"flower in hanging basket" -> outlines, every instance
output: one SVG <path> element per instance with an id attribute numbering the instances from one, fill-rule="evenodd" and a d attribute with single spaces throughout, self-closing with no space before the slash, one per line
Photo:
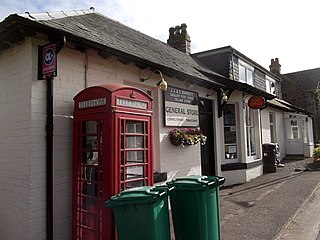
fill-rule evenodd
<path id="1" fill-rule="evenodd" d="M 177 128 L 172 130 L 168 133 L 168 134 L 170 138 L 170 141 L 173 145 L 178 146 L 182 146 L 182 147 L 186 146 L 193 145 L 200 143 L 202 145 L 204 145 L 206 142 L 207 137 L 202 133 L 200 129 L 196 128 Z"/>
<path id="2" fill-rule="evenodd" d="M 313 152 L 313 157 L 314 161 L 319 161 L 320 163 L 320 146 L 318 147 L 316 147 Z"/>

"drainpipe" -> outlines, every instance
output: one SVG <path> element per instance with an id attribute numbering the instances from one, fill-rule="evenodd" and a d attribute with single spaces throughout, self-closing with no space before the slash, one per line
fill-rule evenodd
<path id="1" fill-rule="evenodd" d="M 53 162 L 53 131 L 54 127 L 53 122 L 53 82 L 54 78 L 49 76 L 46 80 L 47 84 L 47 109 L 46 130 L 47 134 L 46 135 L 46 174 L 47 178 L 46 185 L 47 183 L 46 192 L 47 202 L 46 206 L 47 224 L 47 240 L 53 240 L 53 183 L 54 185 L 53 176 L 54 169 Z M 66 37 L 64 37 L 57 44 L 57 55 L 66 43 Z"/>
<path id="2" fill-rule="evenodd" d="M 46 154 L 47 164 L 46 162 L 47 188 L 46 187 L 47 194 L 47 213 L 47 240 L 52 240 L 53 238 L 53 168 L 54 170 L 53 163 L 53 128 L 54 130 L 53 121 L 53 77 L 50 77 L 46 80 L 47 84 L 47 118 L 46 129 L 47 133 L 46 138 L 46 145 L 47 149 Z"/>

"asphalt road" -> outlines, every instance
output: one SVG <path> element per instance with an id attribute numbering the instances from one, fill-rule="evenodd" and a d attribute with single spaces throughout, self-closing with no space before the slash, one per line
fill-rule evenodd
<path id="1" fill-rule="evenodd" d="M 310 199 L 318 186 L 320 179 L 320 171 L 310 171 L 310 160 L 286 163 L 286 167 L 282 169 L 278 169 L 277 173 L 267 174 L 241 185 L 220 190 L 221 198 L 220 197 L 221 204 L 221 230 L 222 240 L 246 239 L 255 240 L 270 240 L 277 239 L 284 230 L 295 218 Z M 315 220 L 319 226 L 320 221 L 319 215 L 318 214 Z M 300 227 L 304 228 L 306 226 L 301 221 Z M 295 226 L 291 224 L 292 230 Z M 286 238 L 289 239 L 299 239 L 297 238 Z M 316 236 L 310 240 L 316 239 Z M 302 238 L 305 240 L 310 238 Z M 305 221 L 306 219 L 298 220 Z"/>
<path id="2" fill-rule="evenodd" d="M 315 167 L 311 159 L 285 162 L 285 168 L 278 168 L 277 173 L 266 174 L 244 184 L 220 189 L 220 208 L 221 240 L 233 240 L 237 239 L 260 240 L 320 240 L 320 173 L 320 169 Z M 172 222 L 171 218 L 171 240 L 175 239 Z"/>

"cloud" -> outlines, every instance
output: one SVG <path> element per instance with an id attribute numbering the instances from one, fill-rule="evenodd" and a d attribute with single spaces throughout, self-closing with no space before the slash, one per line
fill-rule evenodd
<path id="1" fill-rule="evenodd" d="M 32 13 L 50 11 L 65 11 L 85 9 L 95 6 L 96 11 L 132 28 L 162 41 L 166 42 L 169 35 L 169 28 L 185 22 L 188 26 L 187 30 L 191 38 L 192 52 L 204 51 L 230 45 L 261 65 L 268 69 L 271 58 L 278 57 L 282 65 L 283 72 L 301 70 L 319 66 L 316 55 L 320 54 L 320 48 L 319 44 L 320 36 L 317 32 L 320 16 L 317 12 L 319 8 L 318 0 L 310 0 L 303 2 L 299 0 L 284 1 L 274 0 L 263 1 L 249 0 L 202 0 L 195 3 L 190 1 L 182 0 L 164 0 L 160 1 L 142 0 L 86 0 L 82 1 L 76 0 L 21 0 L 11 0 L 9 5 L 6 0 L 0 0 L 0 21 L 10 14 L 28 11 Z"/>

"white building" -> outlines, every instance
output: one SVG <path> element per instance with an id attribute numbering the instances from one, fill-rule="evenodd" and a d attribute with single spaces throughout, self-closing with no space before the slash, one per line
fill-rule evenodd
<path id="1" fill-rule="evenodd" d="M 274 95 L 247 82 L 242 82 L 203 66 L 193 59 L 199 56 L 190 56 L 190 39 L 183 24 L 180 29 L 171 29 L 169 33 L 183 38 L 185 45 L 177 46 L 181 51 L 101 15 L 92 10 L 84 11 L 12 15 L 0 23 L 0 149 L 0 184 L 0 239 L 38 239 L 71 239 L 72 177 L 73 97 L 87 87 L 108 83 L 122 84 L 139 88 L 148 92 L 154 98 L 153 111 L 154 171 L 166 175 L 168 180 L 181 176 L 203 174 L 225 176 L 228 184 L 242 183 L 261 175 L 263 171 L 262 160 L 262 143 L 269 142 L 268 131 L 269 122 L 264 118 L 268 111 L 252 110 L 247 107 L 246 100 L 255 94 L 270 100 Z M 155 70 L 160 71 L 171 89 L 181 89 L 196 95 L 197 103 L 194 110 L 199 112 L 199 125 L 208 137 L 207 144 L 203 146 L 176 147 L 171 144 L 168 137 L 168 132 L 176 127 L 165 122 L 167 115 L 164 109 L 165 99 L 163 92 L 155 86 L 161 77 L 157 74 L 150 74 Z M 57 75 L 53 81 L 53 144 L 50 144 L 50 111 L 47 104 L 50 94 L 47 80 L 38 80 L 38 48 L 51 42 L 58 42 Z M 285 138 L 279 130 L 285 127 L 283 111 L 277 107 L 275 111 L 277 122 L 277 142 L 286 143 Z M 168 44 L 175 45 L 175 40 L 169 37 Z M 227 102 L 221 101 L 225 93 L 229 97 Z M 143 83 L 140 78 L 151 78 Z M 310 130 L 311 120 L 307 122 Z"/>

